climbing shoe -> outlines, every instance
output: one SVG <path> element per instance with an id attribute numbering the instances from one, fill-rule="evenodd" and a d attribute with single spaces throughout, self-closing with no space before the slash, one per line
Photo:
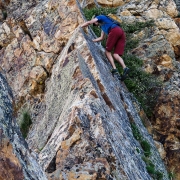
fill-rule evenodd
<path id="1" fill-rule="evenodd" d="M 123 72 L 123 76 L 125 76 L 129 73 L 130 69 L 127 67 L 125 68 L 124 68 Z"/>
<path id="2" fill-rule="evenodd" d="M 116 69 L 112 69 L 111 72 L 113 74 L 118 73 L 118 70 Z"/>
<path id="3" fill-rule="evenodd" d="M 120 81 L 121 79 L 121 77 L 117 69 L 112 69 L 111 72 L 114 78 L 115 77 L 117 77 Z"/>
<path id="4" fill-rule="evenodd" d="M 127 66 L 125 69 L 124 67 L 123 73 L 121 77 L 121 79 L 122 81 L 126 79 L 128 74 L 130 70 Z"/>

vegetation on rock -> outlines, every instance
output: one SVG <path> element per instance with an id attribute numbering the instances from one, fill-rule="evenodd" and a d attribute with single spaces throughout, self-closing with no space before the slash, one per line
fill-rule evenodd
<path id="1" fill-rule="evenodd" d="M 20 129 L 24 138 L 26 138 L 29 130 L 29 128 L 32 123 L 31 117 L 28 111 L 23 111 L 22 114 L 22 118 L 20 124 Z"/>
<path id="2" fill-rule="evenodd" d="M 150 145 L 143 137 L 140 133 L 137 126 L 133 123 L 131 123 L 131 126 L 133 134 L 136 139 L 137 140 L 138 140 L 144 152 L 144 156 L 142 158 L 143 160 L 146 164 L 146 168 L 148 172 L 154 179 L 161 180 L 163 179 L 163 174 L 155 169 L 155 166 L 150 159 L 151 159 L 151 155 L 152 155 L 151 151 L 151 147 Z"/>

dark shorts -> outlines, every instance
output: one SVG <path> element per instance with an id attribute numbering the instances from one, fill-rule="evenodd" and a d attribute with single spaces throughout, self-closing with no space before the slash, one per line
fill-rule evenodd
<path id="1" fill-rule="evenodd" d="M 114 53 L 121 55 L 123 55 L 124 50 L 125 46 L 125 34 L 123 30 L 119 27 L 114 27 L 116 28 L 112 28 L 109 33 L 108 36 L 106 44 L 106 50 L 110 52 L 111 51 L 113 50 L 114 47 Z"/>

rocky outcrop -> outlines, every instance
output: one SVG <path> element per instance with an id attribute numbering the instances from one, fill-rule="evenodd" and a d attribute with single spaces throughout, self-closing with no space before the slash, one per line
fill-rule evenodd
<path id="1" fill-rule="evenodd" d="M 180 100 L 180 74 L 179 76 L 177 72 L 174 77 L 176 78 L 171 78 L 171 82 L 166 85 L 164 90 L 162 91 L 157 106 L 156 104 L 155 119 L 156 117 L 155 128 L 157 133 L 156 138 L 157 140 L 162 142 L 166 151 L 166 158 L 168 165 L 171 169 L 172 171 L 174 170 L 177 179 L 180 179 L 180 177 L 178 173 L 180 169 L 178 168 L 180 167 L 175 164 L 179 164 L 179 160 L 180 142 L 179 143 L 180 128 L 179 124 L 180 120 L 179 104 Z"/>
<path id="2" fill-rule="evenodd" d="M 150 73 L 155 74 L 164 82 L 164 86 L 160 95 L 157 106 L 154 110 L 154 115 L 156 116 L 152 119 L 152 123 L 154 126 L 154 139 L 155 139 L 162 143 L 167 155 L 165 159 L 170 171 L 176 174 L 176 178 L 180 180 L 179 173 L 179 166 L 177 162 L 179 158 L 178 151 L 179 153 L 179 134 L 178 136 L 179 129 L 177 124 L 180 114 L 178 110 L 180 105 L 179 102 L 180 94 L 179 96 L 180 86 L 180 74 L 179 51 L 179 47 L 180 43 L 179 38 L 180 34 L 178 24 L 179 20 L 176 17 L 178 13 L 175 2 L 173 1 L 143 1 L 139 2 L 135 1 L 131 1 L 131 4 L 127 4 L 119 8 L 119 14 L 121 19 L 128 22 L 154 20 L 156 26 L 150 29 L 146 29 L 138 33 L 134 34 L 134 38 L 138 38 L 140 42 L 138 47 L 132 51 L 133 54 L 141 58 L 144 62 L 144 70 Z M 175 18 L 175 22 L 173 19 Z"/>
<path id="3" fill-rule="evenodd" d="M 0 174 L 0 179 L 6 180 L 10 179 L 14 180 L 19 179 L 17 180 L 30 179 L 45 180 L 47 179 L 45 174 L 42 170 L 41 166 L 37 163 L 37 159 L 31 154 L 29 149 L 28 148 L 27 144 L 23 138 L 17 125 L 16 121 L 13 117 L 13 105 L 12 107 L 13 100 L 12 93 L 10 88 L 7 83 L 7 82 L 2 74 L 0 74 L 0 160 L 0 165 L 1 169 Z"/>
<path id="4" fill-rule="evenodd" d="M 98 178 L 107 179 L 111 178 L 120 179 L 152 179 L 147 172 L 145 164 L 141 157 L 143 152 L 137 141 L 133 137 L 130 125 L 130 119 L 136 122 L 142 134 L 151 145 L 152 151 L 152 160 L 158 170 L 164 173 L 164 179 L 168 179 L 165 168 L 162 163 L 151 136 L 149 136 L 140 119 L 135 109 L 131 100 L 131 95 L 124 89 L 123 85 L 113 78 L 109 70 L 109 65 L 104 54 L 101 49 L 92 42 L 90 37 L 83 33 L 82 30 L 77 29 L 58 58 L 56 63 L 53 68 L 51 77 L 48 81 L 44 104 L 41 108 L 46 107 L 46 111 L 36 118 L 42 121 L 36 121 L 29 133 L 27 140 L 30 148 L 35 150 L 39 155 L 39 161 L 43 168 L 49 175 L 49 179 L 54 179 L 58 177 L 68 179 L 100 179 Z M 135 149 L 140 149 L 139 154 Z"/>
<path id="5" fill-rule="evenodd" d="M 82 1 L 78 3 L 74 0 L 62 1 L 51 0 L 37 1 L 2 1 L 7 4 L 0 14 L 0 62 L 2 70 L 6 75 L 14 96 L 15 112 L 19 115 L 22 107 L 29 107 L 33 123 L 25 142 L 20 143 L 21 136 L 16 123 L 9 121 L 8 130 L 13 128 L 14 140 L 3 141 L 3 150 L 5 159 L 15 151 L 10 160 L 15 162 L 14 168 L 6 179 L 16 176 L 20 179 L 45 179 L 44 171 L 49 179 L 139 179 L 153 179 L 147 172 L 146 163 L 142 160 L 143 150 L 132 134 L 131 123 L 135 123 L 141 134 L 150 145 L 152 155 L 150 159 L 153 163 L 157 171 L 163 173 L 163 179 L 168 179 L 166 169 L 155 146 L 152 138 L 142 124 L 133 97 L 126 89 L 125 85 L 119 82 L 111 76 L 109 63 L 104 55 L 103 48 L 99 45 L 92 43 L 93 33 L 90 29 L 86 30 L 88 34 L 78 27 L 83 21 L 80 7 L 100 5 L 105 6 L 120 6 L 118 14 L 122 21 L 130 22 L 154 19 L 156 26 L 134 34 L 134 38 L 140 38 L 140 45 L 131 52 L 144 60 L 144 70 L 157 75 L 163 80 L 165 84 L 154 113 L 155 117 L 153 123 L 154 127 L 151 131 L 155 140 L 162 157 L 168 165 L 170 170 L 175 172 L 178 178 L 179 166 L 178 162 L 179 140 L 179 110 L 179 72 L 180 66 L 178 61 L 179 55 L 179 28 L 172 19 L 177 16 L 176 4 L 171 0 L 161 1 L 138 1 L 134 0 L 128 1 Z M 28 151 L 27 143 L 32 152 L 32 156 Z M 9 141 L 13 146 L 6 147 Z M 36 159 L 43 169 L 39 168 Z"/>
<path id="6" fill-rule="evenodd" d="M 98 7 L 102 6 L 103 7 L 116 7 L 121 6 L 131 1 L 129 0 L 79 0 L 81 7 L 84 7 L 82 8 L 87 7 L 98 6 Z"/>
<path id="7" fill-rule="evenodd" d="M 11 15 L 10 10 L 14 8 L 12 0 L 8 8 L 8 12 L 9 12 L 7 20 L 3 22 L 2 26 L 2 30 L 0 31 L 1 37 L 0 43 L 2 56 L 0 62 L 1 62 L 1 66 L 5 71 L 7 75 L 8 81 L 12 88 L 18 110 L 25 102 L 32 100 L 35 95 L 43 94 L 45 87 L 45 80 L 50 76 L 52 67 L 58 55 L 62 50 L 69 38 L 72 34 L 74 29 L 83 21 L 78 17 L 80 12 L 76 6 L 76 2 L 67 2 L 63 1 L 59 2 L 53 1 L 44 1 L 40 3 L 34 7 L 34 2 L 28 1 L 27 3 L 19 4 L 19 7 L 24 6 L 18 10 L 15 9 Z M 26 13 L 22 13 L 23 7 Z M 72 25 L 68 26 L 70 22 Z"/>

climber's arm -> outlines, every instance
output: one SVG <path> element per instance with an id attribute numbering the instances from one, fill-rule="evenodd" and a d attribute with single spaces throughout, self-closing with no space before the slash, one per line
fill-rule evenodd
<path id="1" fill-rule="evenodd" d="M 98 20 L 99 19 L 95 18 L 82 24 L 81 27 L 85 27 L 94 23 L 98 21 Z"/>
<path id="2" fill-rule="evenodd" d="M 93 39 L 93 42 L 98 42 L 104 39 L 105 35 L 105 34 L 102 30 L 101 32 L 101 36 L 95 39 Z"/>

